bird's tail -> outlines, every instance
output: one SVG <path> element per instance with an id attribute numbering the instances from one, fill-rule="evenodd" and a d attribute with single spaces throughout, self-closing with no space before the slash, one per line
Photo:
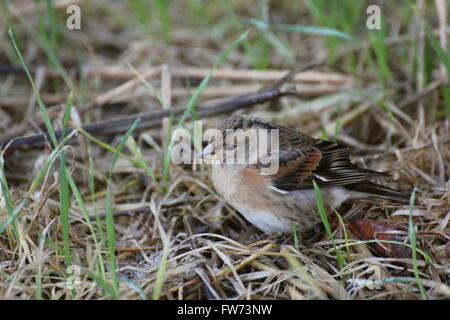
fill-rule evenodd
<path id="1" fill-rule="evenodd" d="M 387 187 L 383 186 L 370 182 L 364 182 L 351 185 L 346 186 L 349 190 L 362 193 L 367 194 L 378 197 L 405 202 L 409 202 L 410 196 Z"/>

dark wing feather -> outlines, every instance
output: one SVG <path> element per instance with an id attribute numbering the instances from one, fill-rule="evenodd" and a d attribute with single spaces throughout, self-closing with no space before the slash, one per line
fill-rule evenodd
<path id="1" fill-rule="evenodd" d="M 349 190 L 376 196 L 378 197 L 395 200 L 408 203 L 410 199 L 410 196 L 397 191 L 387 187 L 376 184 L 371 182 L 367 181 L 363 182 L 346 186 L 347 189 Z"/>
<path id="2" fill-rule="evenodd" d="M 351 163 L 350 158 L 350 153 L 349 149 L 336 143 L 325 141 L 319 141 L 314 147 L 321 151 L 322 160 L 317 168 L 313 173 L 311 179 L 315 178 L 319 184 L 326 185 L 330 184 L 337 185 L 345 185 L 357 183 L 372 178 L 388 177 L 389 175 L 368 169 L 360 168 Z"/>
<path id="3" fill-rule="evenodd" d="M 349 149 L 336 143 L 315 139 L 292 129 L 282 127 L 280 131 L 280 169 L 278 173 L 272 177 L 272 182 L 274 186 L 282 190 L 291 191 L 299 189 L 313 188 L 312 182 L 314 179 L 319 186 L 334 185 L 349 185 L 361 182 L 371 178 L 387 177 L 386 174 L 367 169 L 360 168 L 354 165 L 350 161 L 350 154 Z"/>

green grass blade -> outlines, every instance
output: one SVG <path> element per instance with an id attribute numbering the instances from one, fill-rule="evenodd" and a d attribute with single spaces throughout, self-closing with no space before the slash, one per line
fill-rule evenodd
<path id="1" fill-rule="evenodd" d="M 54 130 L 49 118 L 46 108 L 36 87 L 32 77 L 27 66 L 17 45 L 11 27 L 7 30 L 9 35 L 15 51 L 26 74 L 31 84 L 34 93 L 38 102 L 39 107 L 49 134 L 52 142 L 56 146 L 58 145 Z"/>
<path id="2" fill-rule="evenodd" d="M 164 40 L 167 42 L 170 40 L 171 29 L 172 29 L 171 25 L 171 21 L 168 8 L 169 4 L 169 1 L 165 0 L 155 0 L 154 3 L 156 7 L 156 11 L 158 12 L 159 16 L 161 29 Z"/>
<path id="3" fill-rule="evenodd" d="M 221 65 L 232 51 L 242 42 L 247 39 L 249 31 L 247 31 L 242 34 L 235 40 L 234 40 L 230 46 L 225 49 L 219 58 L 215 63 L 212 68 L 207 75 L 201 82 L 194 94 L 187 104 L 186 109 L 179 122 L 179 126 L 183 125 L 185 121 L 187 116 L 192 113 L 198 101 L 209 82 L 212 76 L 212 74 L 217 68 L 217 67 Z"/>
<path id="4" fill-rule="evenodd" d="M 434 35 L 431 29 L 427 26 L 427 33 L 430 40 L 430 43 L 432 47 L 436 53 L 438 57 L 441 62 L 445 67 L 447 71 L 448 77 L 449 80 L 450 78 L 450 54 L 443 48 L 438 40 Z"/>
<path id="5" fill-rule="evenodd" d="M 68 169 L 66 168 L 68 180 L 71 189 L 80 210 L 93 238 L 94 244 L 96 248 L 100 248 L 101 245 L 97 239 L 97 234 L 95 229 L 89 217 L 89 214 L 85 204 L 76 184 L 72 176 L 68 173 Z M 100 253 L 97 260 L 99 260 L 98 265 L 99 266 L 101 275 L 102 275 L 102 279 L 105 279 L 105 267 L 102 255 Z M 102 239 L 102 234 L 100 234 L 100 239 Z M 100 223 L 99 226 L 100 229 Z"/>
<path id="6" fill-rule="evenodd" d="M 43 299 L 42 292 L 42 261 L 39 259 L 37 262 L 36 278 L 35 289 L 35 296 L 37 300 L 41 300 Z M 40 234 L 39 237 L 39 257 L 42 257 L 46 235 L 47 235 L 48 231 L 55 220 L 52 220 L 44 229 Z"/>
<path id="7" fill-rule="evenodd" d="M 197 203 L 195 207 L 197 208 L 198 207 L 205 202 L 212 198 L 216 195 L 218 194 L 215 192 L 213 192 L 211 193 Z"/>
<path id="8" fill-rule="evenodd" d="M 137 118 L 133 123 L 127 131 L 120 141 L 118 146 L 115 151 L 111 162 L 108 176 L 108 180 L 106 194 L 106 205 L 105 209 L 106 221 L 106 228 L 107 234 L 110 263 L 110 268 L 112 280 L 114 294 L 114 298 L 118 298 L 118 280 L 116 272 L 115 249 L 115 244 L 116 240 L 112 206 L 111 185 L 113 170 L 114 166 L 117 161 L 124 146 L 129 137 L 135 129 L 141 118 Z"/>
<path id="9" fill-rule="evenodd" d="M 380 75 L 383 80 L 392 80 L 393 78 L 389 65 L 388 60 L 389 53 L 388 50 L 389 49 L 385 44 L 385 32 L 384 30 L 386 27 L 383 22 L 382 29 L 378 30 L 374 29 L 375 30 L 369 30 L 368 33 L 369 40 L 375 53 L 376 59 L 378 66 L 378 71 Z"/>
<path id="10" fill-rule="evenodd" d="M 299 250 L 300 252 L 299 245 L 299 238 L 297 228 L 297 223 L 292 223 L 292 230 L 294 238 L 294 246 L 298 252 Z"/>
<path id="11" fill-rule="evenodd" d="M 67 265 L 71 263 L 69 258 L 70 256 L 69 229 L 69 209 L 70 203 L 65 166 L 64 149 L 64 137 L 59 155 L 60 160 L 59 183 L 60 181 L 59 190 L 61 213 L 61 219 L 63 235 L 63 250 Z M 57 138 L 45 106 L 37 89 L 27 66 L 17 45 L 11 28 L 9 28 L 8 33 L 16 53 L 22 65 L 31 84 L 34 93 L 38 102 L 41 114 L 44 120 L 45 125 L 55 148 L 58 148 L 58 143 Z M 70 118 L 70 113 L 72 105 L 72 98 L 73 94 L 71 93 L 68 98 L 64 118 L 64 123 L 67 124 Z M 63 128 L 63 132 L 65 132 L 65 128 Z"/>
<path id="12" fill-rule="evenodd" d="M 2 223 L 0 226 L 0 234 L 11 222 L 13 226 L 13 234 L 9 234 L 9 239 L 10 237 L 13 243 L 19 240 L 19 232 L 16 224 L 14 210 L 14 206 L 11 193 L 8 184 L 4 166 L 4 162 L 3 151 L 0 155 L 0 190 L 5 203 L 5 207 L 8 217 Z"/>
<path id="13" fill-rule="evenodd" d="M 331 241 L 333 241 L 333 246 L 336 252 L 337 259 L 339 268 L 342 269 L 345 265 L 345 260 L 344 260 L 340 251 L 336 246 L 334 242 L 334 238 L 332 232 L 329 222 L 321 193 L 319 187 L 313 179 L 313 184 L 316 197 L 316 202 L 319 213 L 320 216 L 325 227 L 327 234 Z"/>
<path id="14" fill-rule="evenodd" d="M 265 40 L 268 43 L 282 56 L 290 63 L 294 63 L 294 55 L 291 49 L 280 40 L 270 29 L 268 25 L 264 22 L 260 20 L 252 18 L 253 19 L 249 19 L 250 23 L 254 25 L 259 31 L 261 35 Z"/>
<path id="15" fill-rule="evenodd" d="M 127 147 L 131 152 L 136 160 L 139 164 L 139 168 L 142 168 L 149 177 L 158 185 L 157 182 L 156 176 L 155 174 L 147 164 L 147 162 L 144 157 L 134 138 L 130 135 L 126 143 Z"/>
<path id="16" fill-rule="evenodd" d="M 61 146 L 61 151 L 59 155 L 60 162 L 59 173 L 59 188 L 60 210 L 63 237 L 64 253 L 65 257 L 66 265 L 72 265 L 72 260 L 70 250 L 70 235 L 69 237 L 70 229 L 69 220 L 70 200 L 70 196 L 68 183 L 68 179 L 67 175 L 71 173 L 66 168 L 65 160 L 64 145 L 64 138 L 70 118 L 72 106 L 73 96 L 73 92 L 71 92 L 68 97 L 63 117 L 62 139 Z"/>
<path id="17" fill-rule="evenodd" d="M 146 295 L 144 290 L 137 284 L 134 282 L 130 280 L 121 280 L 125 283 L 132 289 L 137 292 L 142 300 L 147 300 L 147 295 Z"/>
<path id="18" fill-rule="evenodd" d="M 142 0 L 128 0 L 128 4 L 131 12 L 135 15 L 138 21 L 146 28 L 150 29 L 151 18 L 150 15 L 151 12 L 145 4 L 146 3 Z"/>
<path id="19" fill-rule="evenodd" d="M 67 175 L 65 162 L 64 149 L 60 153 L 59 184 L 59 190 L 60 210 L 61 220 L 63 239 L 63 250 L 65 258 L 66 266 L 72 264 L 72 261 L 70 251 L 70 242 L 69 235 L 70 231 L 69 220 L 70 198 L 69 190 L 67 180 Z"/>
<path id="20" fill-rule="evenodd" d="M 443 88 L 442 86 L 442 94 L 445 106 L 446 106 L 445 110 L 446 114 L 447 117 L 450 118 L 450 88 L 444 86 Z"/>
<path id="21" fill-rule="evenodd" d="M 47 24 L 49 26 L 50 32 L 49 39 L 50 45 L 53 50 L 58 50 L 58 43 L 59 29 L 58 22 L 56 18 L 56 14 L 55 10 L 53 6 L 53 0 L 45 0 L 46 4 Z"/>
<path id="22" fill-rule="evenodd" d="M 31 37 L 37 40 L 37 42 L 44 51 L 49 62 L 58 72 L 61 77 L 64 81 L 66 85 L 70 88 L 70 90 L 75 92 L 76 96 L 82 104 L 82 97 L 79 93 L 79 91 L 77 88 L 55 52 L 55 48 L 49 42 L 46 32 L 37 32 L 36 27 L 29 22 L 30 21 L 19 12 L 17 16 L 21 24 L 25 26 Z"/>
<path id="23" fill-rule="evenodd" d="M 38 172 L 31 185 L 27 193 L 19 203 L 13 210 L 11 215 L 7 215 L 9 216 L 0 224 L 0 234 L 12 223 L 14 223 L 14 221 L 17 216 L 21 211 L 25 205 L 28 199 L 29 195 L 34 193 L 46 175 L 51 165 L 56 159 L 61 151 L 60 145 L 58 147 L 53 150 L 47 158 L 44 163 L 42 167 Z M 68 140 L 74 136 L 78 132 L 74 131 L 64 138 L 64 142 Z"/>
<path id="24" fill-rule="evenodd" d="M 272 27 L 278 30 L 283 31 L 299 33 L 319 35 L 336 37 L 344 39 L 351 41 L 357 41 L 355 38 L 344 32 L 331 28 L 319 26 L 306 26 L 298 25 L 278 24 L 274 24 Z"/>

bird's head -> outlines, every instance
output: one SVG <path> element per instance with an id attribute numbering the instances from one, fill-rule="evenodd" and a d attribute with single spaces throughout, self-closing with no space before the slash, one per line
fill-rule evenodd
<path id="1" fill-rule="evenodd" d="M 271 154 L 270 149 L 274 146 L 276 142 L 273 136 L 273 129 L 277 129 L 274 125 L 262 119 L 245 115 L 237 115 L 228 118 L 222 121 L 215 132 L 208 139 L 208 144 L 203 151 L 203 159 L 214 160 L 215 164 L 221 165 L 224 169 L 228 169 L 234 171 L 246 168 L 250 165 L 261 165 L 261 160 Z"/>

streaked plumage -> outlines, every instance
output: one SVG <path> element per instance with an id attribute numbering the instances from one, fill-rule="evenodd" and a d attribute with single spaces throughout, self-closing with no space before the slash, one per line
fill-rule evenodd
<path id="1" fill-rule="evenodd" d="M 279 129 L 279 169 L 277 173 L 272 175 L 260 175 L 260 165 L 216 164 L 212 165 L 212 179 L 216 190 L 223 198 L 249 221 L 257 227 L 267 233 L 288 232 L 292 231 L 292 222 L 297 223 L 299 230 L 305 231 L 321 221 L 317 212 L 313 180 L 319 185 L 327 209 L 339 207 L 346 199 L 361 198 L 369 195 L 401 201 L 408 201 L 408 196 L 394 190 L 368 181 L 370 179 L 388 177 L 386 174 L 367 169 L 360 168 L 351 163 L 349 149 L 339 144 L 313 138 L 294 129 L 289 128 L 254 117 L 239 115 L 226 119 L 220 124 L 219 129 L 225 135 L 227 129 L 238 130 Z"/>

